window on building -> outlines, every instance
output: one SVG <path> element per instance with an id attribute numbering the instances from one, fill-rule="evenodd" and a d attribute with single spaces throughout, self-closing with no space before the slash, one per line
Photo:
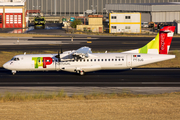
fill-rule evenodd
<path id="1" fill-rule="evenodd" d="M 112 29 L 116 29 L 116 26 L 111 26 Z"/>
<path id="2" fill-rule="evenodd" d="M 125 19 L 131 19 L 131 16 L 125 16 Z"/>
<path id="3" fill-rule="evenodd" d="M 125 29 L 130 29 L 130 26 L 125 26 Z"/>
<path id="4" fill-rule="evenodd" d="M 116 16 L 111 16 L 111 19 L 116 19 Z"/>

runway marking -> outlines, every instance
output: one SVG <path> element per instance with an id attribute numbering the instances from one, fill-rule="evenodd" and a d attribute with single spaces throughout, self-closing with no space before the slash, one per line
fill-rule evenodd
<path id="1" fill-rule="evenodd" d="M 134 43 L 122 42 L 122 44 L 136 44 L 138 43 Z"/>
<path id="2" fill-rule="evenodd" d="M 51 39 L 49 40 L 54 39 L 70 39 L 71 41 L 72 37 L 69 38 L 31 38 L 34 39 L 38 39 L 36 40 L 41 39 Z M 89 37 L 85 38 L 74 38 L 73 36 L 73 39 L 80 39 L 78 40 L 83 39 L 100 39 L 98 38 L 87 38 Z"/>
<path id="3" fill-rule="evenodd" d="M 92 41 L 87 41 L 87 43 L 92 43 Z"/>

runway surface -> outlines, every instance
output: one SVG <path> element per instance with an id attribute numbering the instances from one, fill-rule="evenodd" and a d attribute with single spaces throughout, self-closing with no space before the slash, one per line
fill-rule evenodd
<path id="1" fill-rule="evenodd" d="M 148 68 L 146 69 L 141 69 L 125 70 L 121 70 L 103 71 L 99 71 L 87 73 L 83 76 L 79 76 L 78 74 L 59 71 L 39 72 L 41 71 L 35 72 L 21 72 L 15 73 L 17 74 L 13 76 L 10 71 L 5 70 L 1 68 L 0 75 L 0 86 L 119 86 L 143 86 L 141 87 L 148 86 L 179 86 L 180 88 L 180 69 L 152 69 Z"/>
<path id="2" fill-rule="evenodd" d="M 6 91 L 13 92 L 33 92 L 37 93 L 41 92 L 50 93 L 54 92 L 56 93 L 63 90 L 70 95 L 75 94 L 73 93 L 81 94 L 81 93 L 85 94 L 94 93 L 92 92 L 112 93 L 131 92 L 137 94 L 155 94 L 167 92 L 180 92 L 180 69 L 141 69 L 110 71 L 100 71 L 88 73 L 84 76 L 80 76 L 75 74 L 61 71 L 57 72 L 58 71 L 44 72 L 19 72 L 13 76 L 10 71 L 4 70 L 2 67 L 0 70 L 0 93 L 4 94 Z"/>

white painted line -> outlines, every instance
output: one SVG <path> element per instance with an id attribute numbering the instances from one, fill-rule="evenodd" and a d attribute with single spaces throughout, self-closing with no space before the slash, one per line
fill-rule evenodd
<path id="1" fill-rule="evenodd" d="M 45 38 L 37 38 L 39 37 L 35 38 L 35 37 L 31 39 L 70 39 L 71 41 L 72 38 L 48 38 L 49 37 Z M 73 38 L 74 39 L 72 40 L 77 39 L 90 39 L 88 38 Z M 98 38 L 90 38 L 93 39 L 100 39 Z"/>

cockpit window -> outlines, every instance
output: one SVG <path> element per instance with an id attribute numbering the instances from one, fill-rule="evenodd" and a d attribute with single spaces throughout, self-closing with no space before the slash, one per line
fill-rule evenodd
<path id="1" fill-rule="evenodd" d="M 15 58 L 10 59 L 14 61 L 19 61 L 21 59 L 15 57 Z"/>

